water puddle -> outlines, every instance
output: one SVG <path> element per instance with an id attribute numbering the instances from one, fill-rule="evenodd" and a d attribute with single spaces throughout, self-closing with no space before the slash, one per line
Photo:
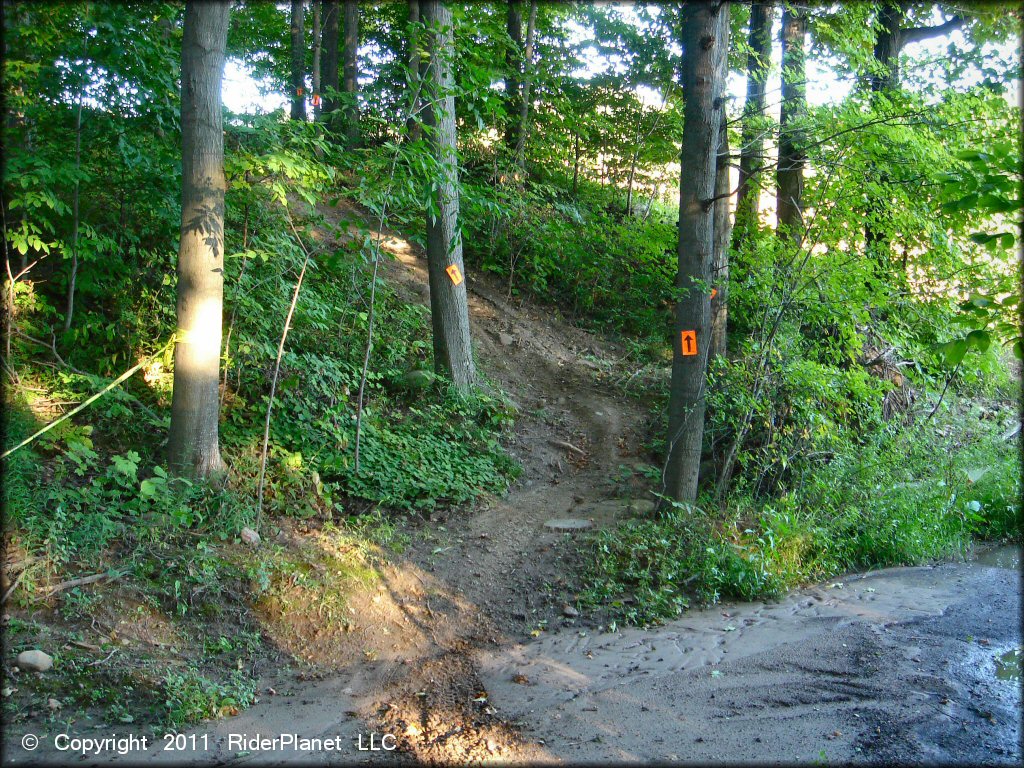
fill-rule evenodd
<path id="1" fill-rule="evenodd" d="M 997 545 L 995 546 L 979 547 L 975 549 L 970 561 L 978 565 L 1019 570 L 1021 561 L 1021 548 L 1016 545 Z"/>
<path id="2" fill-rule="evenodd" d="M 1012 682 L 1019 683 L 1021 679 L 1022 663 L 1022 649 L 1018 647 L 995 657 L 996 677 L 1001 680 Z"/>

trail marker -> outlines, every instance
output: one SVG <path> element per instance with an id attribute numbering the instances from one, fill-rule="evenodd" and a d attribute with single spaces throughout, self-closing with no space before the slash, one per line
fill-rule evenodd
<path id="1" fill-rule="evenodd" d="M 715 298 L 718 292 L 716 288 L 712 288 L 710 296 L 711 300 Z"/>
<path id="2" fill-rule="evenodd" d="M 321 98 L 319 94 L 314 93 L 312 97 L 312 103 L 314 107 L 320 106 L 321 102 Z"/>
<path id="3" fill-rule="evenodd" d="M 452 264 L 446 268 L 446 272 L 449 276 L 454 286 L 456 286 L 463 282 L 463 277 L 457 264 Z"/>
<path id="4" fill-rule="evenodd" d="M 683 356 L 694 356 L 698 354 L 698 348 L 697 344 L 696 331 L 690 330 L 683 330 L 681 333 L 681 350 Z"/>
<path id="5" fill-rule="evenodd" d="M 301 87 L 297 87 L 299 88 L 296 88 L 296 95 L 301 96 L 303 95 L 304 91 L 305 90 Z"/>

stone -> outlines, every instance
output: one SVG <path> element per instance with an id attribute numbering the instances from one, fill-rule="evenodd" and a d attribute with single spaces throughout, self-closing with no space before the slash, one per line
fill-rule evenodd
<path id="1" fill-rule="evenodd" d="M 241 530 L 240 535 L 243 542 L 251 546 L 257 546 L 261 541 L 261 537 L 255 530 L 246 527 Z"/>
<path id="2" fill-rule="evenodd" d="M 563 616 L 571 618 L 578 617 L 579 615 L 579 611 L 571 605 L 567 604 L 563 606 L 562 611 Z"/>
<path id="3" fill-rule="evenodd" d="M 511 335 L 503 332 L 499 332 L 499 339 L 500 343 L 504 346 L 511 346 L 515 342 L 515 338 Z"/>
<path id="4" fill-rule="evenodd" d="M 21 670 L 29 672 L 45 672 L 52 668 L 53 664 L 53 657 L 40 650 L 34 649 L 19 653 L 16 660 L 16 664 Z"/>

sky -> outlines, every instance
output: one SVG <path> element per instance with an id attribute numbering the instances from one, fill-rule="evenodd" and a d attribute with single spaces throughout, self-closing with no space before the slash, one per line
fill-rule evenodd
<path id="1" fill-rule="evenodd" d="M 225 67 L 223 98 L 225 107 L 236 113 L 268 112 L 278 109 L 287 109 L 287 95 L 279 91 L 275 93 L 268 82 L 255 79 L 244 65 L 230 58 Z M 854 85 L 853 79 L 843 79 L 819 61 L 809 58 L 807 64 L 807 98 L 809 105 L 816 106 L 839 102 L 850 93 Z M 903 52 L 912 58 L 941 56 L 949 44 L 963 44 L 964 38 L 958 30 L 950 35 L 907 45 Z M 742 109 L 747 79 L 739 72 L 730 72 L 727 87 L 733 110 Z M 774 66 L 767 83 L 768 100 L 771 104 L 773 93 L 777 102 L 781 86 L 779 71 L 781 48 L 775 33 L 772 57 Z M 585 75 L 604 71 L 610 64 L 592 49 L 582 70 Z M 661 104 L 660 94 L 650 88 L 642 87 L 638 91 L 639 98 L 651 106 Z M 1006 99 L 1014 104 L 1020 104 L 1020 78 L 1011 83 Z M 1015 45 L 1002 46 L 999 52 L 1004 55 L 1015 53 Z M 575 33 L 586 40 L 587 31 L 579 26 Z M 619 6 L 627 18 L 632 10 L 627 6 Z"/>

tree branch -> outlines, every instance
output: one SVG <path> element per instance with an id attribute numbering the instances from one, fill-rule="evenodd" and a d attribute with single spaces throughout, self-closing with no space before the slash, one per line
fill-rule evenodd
<path id="1" fill-rule="evenodd" d="M 909 43 L 917 42 L 946 34 L 962 27 L 966 20 L 960 16 L 955 15 L 939 25 L 924 27 L 915 27 L 902 30 L 900 34 L 901 43 L 905 45 Z"/>

